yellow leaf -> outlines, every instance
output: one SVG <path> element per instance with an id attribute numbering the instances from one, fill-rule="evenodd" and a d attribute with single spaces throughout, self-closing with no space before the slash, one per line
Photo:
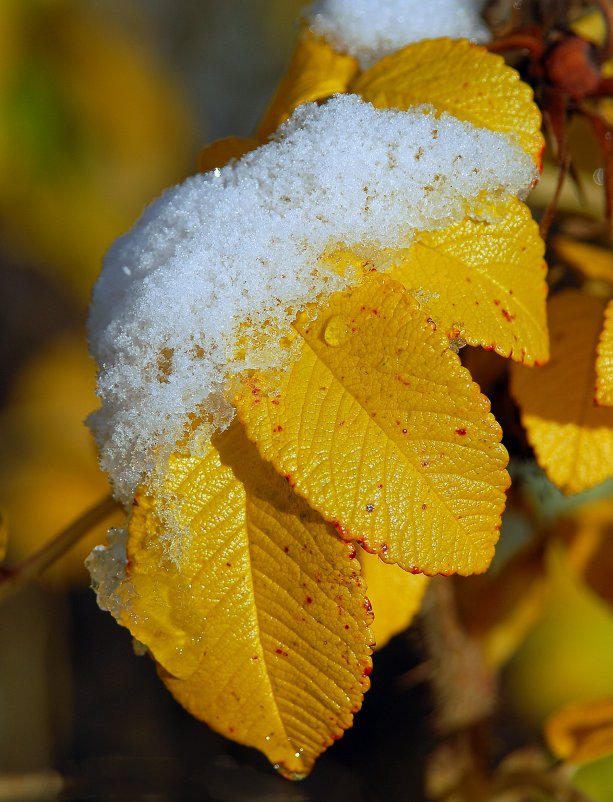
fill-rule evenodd
<path id="1" fill-rule="evenodd" d="M 556 757 L 575 764 L 589 762 L 613 754 L 613 698 L 602 698 L 570 704 L 550 716 L 545 723 L 545 735 L 549 747 Z"/>
<path id="2" fill-rule="evenodd" d="M 420 609 L 424 594 L 428 586 L 429 578 L 422 574 L 414 575 L 401 569 L 399 566 L 386 564 L 376 554 L 369 554 L 365 549 L 359 549 L 358 553 L 362 575 L 366 585 L 367 594 L 373 608 L 374 618 L 371 628 L 377 649 L 383 648 L 392 637 L 406 629 L 411 623 L 415 615 Z"/>
<path id="3" fill-rule="evenodd" d="M 198 158 L 198 168 L 200 172 L 207 172 L 217 168 L 221 168 L 232 159 L 239 159 L 248 152 L 258 147 L 260 143 L 255 139 L 246 137 L 230 136 L 225 138 L 217 140 L 203 148 L 200 152 Z"/>
<path id="4" fill-rule="evenodd" d="M 571 23 L 570 28 L 574 33 L 596 44 L 601 45 L 604 43 L 606 35 L 606 25 L 604 16 L 598 11 L 593 11 L 585 14 Z"/>
<path id="5" fill-rule="evenodd" d="M 513 364 L 512 391 L 521 409 L 522 420 L 538 462 L 550 479 L 565 493 L 576 493 L 589 488 L 613 475 L 613 410 L 596 406 L 594 402 L 595 369 L 594 364 L 597 343 L 602 324 L 604 304 L 598 299 L 576 291 L 566 291 L 554 297 L 548 306 L 551 343 L 551 358 L 547 366 L 531 369 Z"/>
<path id="6" fill-rule="evenodd" d="M 397 563 L 407 570 L 431 574 L 459 572 L 465 574 L 484 571 L 491 561 L 508 484 L 506 451 L 499 443 L 501 431 L 489 410 L 489 404 L 448 346 L 448 340 L 427 323 L 427 316 L 399 283 L 379 274 L 369 274 L 357 289 L 333 296 L 314 322 L 296 322 L 295 330 L 304 341 L 299 359 L 284 373 L 254 374 L 244 385 L 234 402 L 250 436 L 263 454 L 327 520 L 333 521 L 344 538 L 362 541 L 370 551 L 378 551 L 386 562 Z"/>
<path id="7" fill-rule="evenodd" d="M 552 243 L 556 254 L 584 277 L 590 279 L 602 280 L 613 284 L 613 252 L 609 250 L 581 242 L 569 237 L 560 235 L 554 238 Z"/>
<path id="8" fill-rule="evenodd" d="M 117 593 L 123 602 L 120 620 L 148 648 L 164 670 L 160 674 L 175 697 L 194 715 L 233 740 L 259 748 L 288 776 L 306 775 L 318 755 L 350 726 L 369 684 L 371 635 L 368 629 L 370 616 L 352 547 L 339 540 L 334 530 L 303 502 L 260 456 L 236 423 L 212 444 L 205 458 L 173 457 L 161 492 L 153 496 L 139 495 L 129 525 L 127 577 Z M 165 515 L 186 532 L 180 543 L 165 543 Z"/>
<path id="9" fill-rule="evenodd" d="M 261 140 L 265 140 L 277 129 L 280 124 L 289 118 L 296 107 L 306 102 L 323 100 L 334 94 L 346 92 L 350 82 L 358 72 L 359 67 L 357 61 L 349 55 L 338 53 L 325 40 L 306 31 L 301 37 L 297 45 L 287 72 L 276 91 L 275 95 L 258 128 L 257 135 Z"/>
<path id="10" fill-rule="evenodd" d="M 378 62 L 357 79 L 349 89 L 380 108 L 399 108 L 403 110 L 419 104 L 430 104 L 440 112 L 447 112 L 476 126 L 503 133 L 513 139 L 528 153 L 540 168 L 544 142 L 540 129 L 541 123 L 540 112 L 534 103 L 531 87 L 520 81 L 518 72 L 506 65 L 501 57 L 467 41 L 442 38 L 426 40 L 412 44 Z"/>
<path id="11" fill-rule="evenodd" d="M 597 348 L 596 371 L 596 399 L 597 403 L 609 407 L 613 406 L 613 301 L 609 301 L 605 311 L 605 320 Z"/>
<path id="12" fill-rule="evenodd" d="M 545 303 L 547 288 L 545 280 L 546 266 L 543 259 L 544 245 L 528 208 L 514 197 L 498 207 L 500 218 L 494 223 L 470 219 L 424 235 L 409 249 L 391 253 L 392 267 L 391 274 L 418 298 L 423 297 L 434 319 L 451 338 L 462 338 L 471 345 L 480 345 L 501 355 L 528 364 L 547 361 L 548 345 Z"/>

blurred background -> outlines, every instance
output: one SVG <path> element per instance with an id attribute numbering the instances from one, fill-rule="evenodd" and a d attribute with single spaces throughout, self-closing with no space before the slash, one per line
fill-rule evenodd
<path id="1" fill-rule="evenodd" d="M 195 172 L 198 152 L 205 143 L 229 134 L 250 135 L 291 55 L 302 0 L 0 0 L 0 509 L 9 526 L 8 564 L 23 560 L 109 491 L 83 420 L 96 407 L 94 366 L 87 353 L 85 323 L 90 293 L 106 249 L 163 189 Z M 0 605 L 0 800 L 196 800 L 404 802 L 422 800 L 423 764 L 435 738 L 428 727 L 432 702 L 414 671 L 425 653 L 417 629 L 398 637 L 376 656 L 373 686 L 353 729 L 320 760 L 306 782 L 293 785 L 277 777 L 261 755 L 226 741 L 189 716 L 170 699 L 148 658 L 135 656 L 128 633 L 97 607 L 82 560 L 105 535 L 101 527 L 52 568 L 41 582 Z M 496 732 L 500 753 L 536 740 L 545 716 L 569 699 L 613 694 L 613 617 L 604 579 L 598 594 L 583 579 L 587 569 L 573 571 L 555 554 L 547 556 L 547 593 L 541 592 L 542 548 L 532 595 L 545 613 L 507 666 L 499 696 L 505 726 Z M 537 529 L 565 519 L 566 527 L 610 543 L 613 515 L 611 486 L 581 520 L 533 465 L 516 482 L 515 512 L 505 518 L 498 570 Z M 612 789 L 613 762 L 600 769 L 609 779 L 593 787 Z M 535 577 L 519 572 L 520 594 Z"/>

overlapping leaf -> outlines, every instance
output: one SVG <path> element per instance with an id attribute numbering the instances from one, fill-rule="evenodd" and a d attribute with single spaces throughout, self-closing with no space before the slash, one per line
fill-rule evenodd
<path id="1" fill-rule="evenodd" d="M 257 135 L 262 140 L 267 139 L 281 123 L 288 119 L 296 107 L 306 102 L 322 100 L 334 94 L 345 92 L 350 82 L 359 70 L 358 62 L 353 57 L 337 52 L 322 38 L 314 35 L 307 31 L 303 34 L 298 43 L 288 70 L 280 84 L 267 111 L 258 128 Z"/>
<path id="2" fill-rule="evenodd" d="M 352 547 L 340 541 L 332 528 L 321 520 L 260 457 L 237 424 L 216 439 L 205 458 L 173 457 L 162 490 L 154 496 L 139 495 L 129 525 L 127 577 L 118 590 L 122 603 L 121 622 L 151 651 L 171 692 L 191 713 L 234 740 L 260 748 L 288 777 L 306 774 L 317 756 L 350 725 L 369 683 L 370 663 L 369 612 Z M 184 535 L 180 542 L 166 543 L 164 519 L 171 511 L 174 529 L 182 526 Z"/>
<path id="3" fill-rule="evenodd" d="M 602 325 L 605 302 L 577 291 L 566 291 L 554 297 L 548 307 L 552 354 L 549 364 L 541 368 L 529 369 L 514 364 L 512 389 L 521 409 L 522 421 L 539 463 L 550 479 L 565 493 L 575 493 L 589 488 L 613 475 L 613 410 L 594 405 L 595 370 L 594 366 L 596 346 Z"/>
<path id="4" fill-rule="evenodd" d="M 363 541 L 370 550 L 378 552 L 385 561 L 430 574 L 459 572 L 464 574 L 486 570 L 493 554 L 508 480 L 506 450 L 499 444 L 501 430 L 489 412 L 489 404 L 448 346 L 448 340 L 428 322 L 428 312 L 420 309 L 402 286 L 388 277 L 372 273 L 354 290 L 333 297 L 315 320 L 295 323 L 296 332 L 304 341 L 300 358 L 282 375 L 253 374 L 234 401 L 250 436 L 263 454 L 327 520 L 333 521 L 344 538 Z"/>
<path id="5" fill-rule="evenodd" d="M 602 330 L 597 348 L 596 371 L 596 399 L 599 404 L 610 407 L 613 406 L 613 301 L 609 301 L 605 313 L 604 326 Z"/>
<path id="6" fill-rule="evenodd" d="M 423 104 L 433 105 L 439 112 L 445 111 L 476 126 L 504 133 L 518 143 L 540 165 L 544 143 L 540 129 L 541 117 L 529 86 L 521 81 L 517 72 L 505 64 L 502 58 L 466 41 L 442 38 L 426 40 L 412 44 L 381 60 L 357 78 L 349 88 L 379 108 L 399 108 L 405 110 L 412 106 Z"/>
<path id="7" fill-rule="evenodd" d="M 496 209 L 500 216 L 496 222 L 468 219 L 441 230 L 423 234 L 411 248 L 390 254 L 393 265 L 391 275 L 419 297 L 424 297 L 433 318 L 451 338 L 462 338 L 471 345 L 480 345 L 528 365 L 548 360 L 548 344 L 545 302 L 547 289 L 545 280 L 546 266 L 543 259 L 544 246 L 528 208 L 515 198 L 510 198 Z"/>
<path id="8" fill-rule="evenodd" d="M 430 579 L 422 574 L 412 574 L 403 570 L 399 566 L 386 564 L 375 554 L 371 554 L 361 548 L 357 551 L 362 573 L 375 617 L 371 628 L 377 649 L 383 648 L 393 637 L 407 628 L 420 608 Z"/>
<path id="9" fill-rule="evenodd" d="M 585 278 L 601 280 L 613 284 L 613 252 L 590 244 L 578 241 L 570 237 L 560 235 L 554 238 L 553 245 L 556 254 L 564 260 Z"/>

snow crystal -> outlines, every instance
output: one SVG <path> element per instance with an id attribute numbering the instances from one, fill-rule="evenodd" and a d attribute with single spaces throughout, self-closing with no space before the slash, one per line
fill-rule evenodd
<path id="1" fill-rule="evenodd" d="M 308 104 L 299 108 L 274 140 L 219 170 L 195 176 L 168 191 L 147 209 L 138 223 L 110 249 L 94 292 L 89 324 L 91 349 L 99 365 L 98 390 L 103 407 L 90 418 L 103 462 L 119 498 L 129 502 L 138 483 L 182 440 L 196 455 L 198 443 L 189 440 L 190 419 L 210 420 L 212 428 L 223 428 L 233 417 L 226 395 L 231 376 L 251 367 L 283 366 L 289 355 L 278 343 L 299 309 L 347 285 L 320 257 L 328 249 L 346 245 L 362 258 L 387 247 L 407 247 L 416 231 L 432 230 L 462 218 L 488 195 L 525 192 L 534 179 L 533 160 L 505 137 L 422 107 L 408 111 L 378 110 L 353 95 L 336 96 L 325 105 Z M 248 348 L 236 339 L 246 334 Z"/>
<path id="2" fill-rule="evenodd" d="M 489 33 L 479 14 L 483 2 L 479 0 L 378 0 L 321 0 L 314 4 L 308 14 L 313 31 L 327 38 L 337 50 L 351 54 L 358 59 L 362 68 L 366 69 L 379 59 L 410 43 L 429 38 L 448 36 L 452 38 L 465 38 L 478 42 L 489 41 Z"/>

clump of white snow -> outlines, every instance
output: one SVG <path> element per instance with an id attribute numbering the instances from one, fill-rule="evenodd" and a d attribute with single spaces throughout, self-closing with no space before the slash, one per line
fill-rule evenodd
<path id="1" fill-rule="evenodd" d="M 91 348 L 99 366 L 98 391 L 103 407 L 91 417 L 104 469 L 109 473 L 117 496 L 128 503 L 140 481 L 183 440 L 197 454 L 196 443 L 188 441 L 190 416 L 210 420 L 212 428 L 223 428 L 234 414 L 225 394 L 230 377 L 250 367 L 282 367 L 289 354 L 278 342 L 300 308 L 343 287 L 346 283 L 319 258 L 327 249 L 343 245 L 364 256 L 386 247 L 407 247 L 416 232 L 435 229 L 461 219 L 487 197 L 506 191 L 516 194 L 525 192 L 536 176 L 531 158 L 504 136 L 422 107 L 408 111 L 378 110 L 353 95 L 337 96 L 323 106 L 309 104 L 299 108 L 273 141 L 219 170 L 195 176 L 169 191 L 148 208 L 131 231 L 116 242 L 107 255 L 94 293 L 89 324 Z M 237 348 L 237 336 L 246 332 L 250 346 Z"/>
<path id="2" fill-rule="evenodd" d="M 128 535 L 127 529 L 109 529 L 108 534 L 108 545 L 95 547 L 86 560 L 85 564 L 90 573 L 92 587 L 96 593 L 99 606 L 103 609 L 109 611 L 118 621 L 127 599 L 121 599 L 117 593 L 122 583 L 126 578 L 127 555 L 126 555 Z"/>
<path id="3" fill-rule="evenodd" d="M 338 50 L 355 56 L 364 70 L 383 57 L 411 43 L 425 39 L 446 36 L 453 38 L 466 38 L 476 42 L 489 42 L 490 34 L 479 13 L 483 4 L 482 0 L 318 0 L 307 14 L 313 31 L 323 36 Z"/>

